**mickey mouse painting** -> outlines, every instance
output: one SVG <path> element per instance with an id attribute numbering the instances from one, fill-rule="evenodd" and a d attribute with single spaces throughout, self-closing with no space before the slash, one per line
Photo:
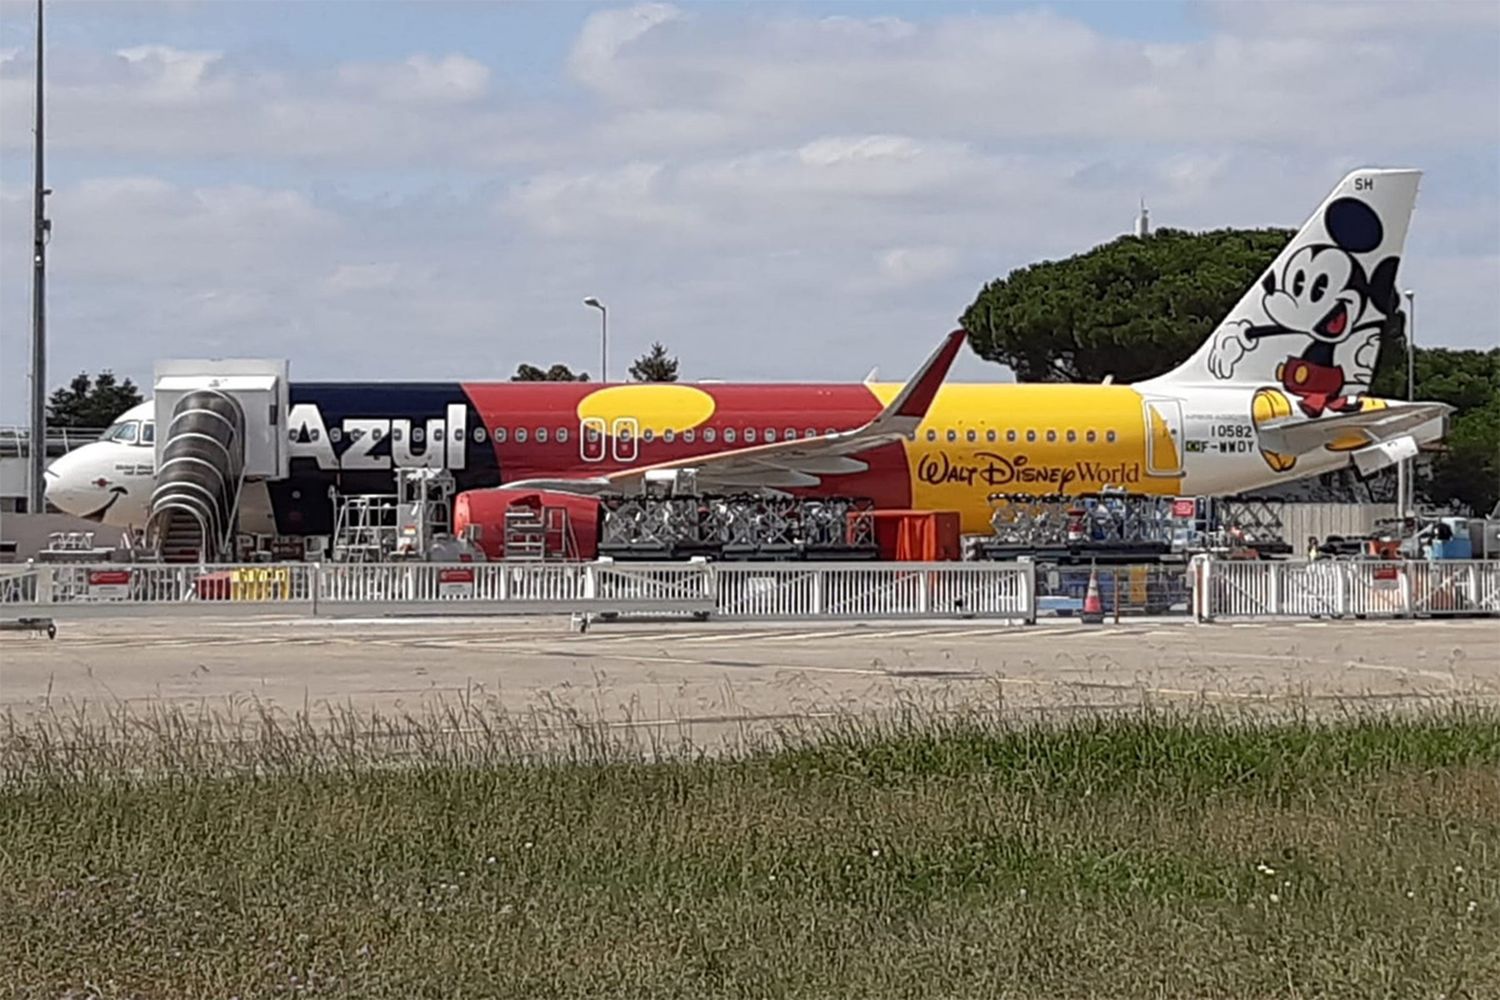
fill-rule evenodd
<path id="1" fill-rule="evenodd" d="M 1315 242 L 1297 249 L 1287 260 L 1280 273 L 1268 272 L 1261 284 L 1261 306 L 1268 322 L 1256 323 L 1244 319 L 1222 332 L 1208 366 L 1217 378 L 1230 379 L 1239 360 L 1265 339 L 1294 336 L 1308 339 L 1300 353 L 1290 355 L 1276 367 L 1276 378 L 1306 416 L 1319 417 L 1326 411 L 1341 412 L 1360 408 L 1355 394 L 1368 384 L 1378 352 L 1381 328 L 1398 303 L 1396 280 L 1399 257 L 1387 256 L 1368 274 L 1356 255 L 1369 253 L 1379 248 L 1385 236 L 1379 215 L 1361 199 L 1345 196 L 1329 202 L 1322 218 L 1329 242 Z M 1337 361 L 1336 350 L 1347 342 L 1357 343 L 1350 373 Z"/>

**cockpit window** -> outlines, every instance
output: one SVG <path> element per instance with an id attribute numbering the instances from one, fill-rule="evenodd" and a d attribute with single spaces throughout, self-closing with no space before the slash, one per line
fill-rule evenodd
<path id="1" fill-rule="evenodd" d="M 140 425 L 139 421 L 132 420 L 116 423 L 107 429 L 101 440 L 110 441 L 118 443 L 132 444 L 136 442 Z"/>
<path id="2" fill-rule="evenodd" d="M 154 430 L 155 426 L 154 421 L 143 422 L 140 437 L 140 443 L 145 444 L 154 444 Z"/>

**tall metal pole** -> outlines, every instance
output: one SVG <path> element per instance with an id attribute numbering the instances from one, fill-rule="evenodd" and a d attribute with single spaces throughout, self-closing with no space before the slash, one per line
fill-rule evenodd
<path id="1" fill-rule="evenodd" d="M 583 300 L 584 305 L 599 310 L 601 314 L 601 382 L 608 382 L 607 363 L 607 308 L 597 297 L 591 296 Z"/>
<path id="2" fill-rule="evenodd" d="M 34 514 L 45 511 L 46 421 L 46 355 L 45 258 L 47 234 L 51 226 L 45 218 L 45 198 L 48 193 L 44 179 L 43 35 L 43 1 L 37 0 L 37 18 L 35 106 L 33 341 L 32 350 L 28 510 Z"/>
<path id="3" fill-rule="evenodd" d="M 1406 328 L 1407 352 L 1407 397 L 1409 402 L 1415 400 L 1414 380 L 1415 376 L 1414 356 L 1415 346 L 1415 290 L 1409 289 L 1404 292 L 1408 303 L 1408 312 Z M 1402 501 L 1404 505 L 1400 513 L 1403 517 L 1415 514 L 1416 470 L 1416 462 L 1415 457 L 1402 461 L 1406 473 L 1404 477 L 1406 494 Z"/>
<path id="4" fill-rule="evenodd" d="M 1415 307 L 1415 290 L 1408 289 L 1404 293 L 1408 301 L 1407 344 L 1407 379 L 1408 401 L 1415 401 L 1414 386 Z"/>

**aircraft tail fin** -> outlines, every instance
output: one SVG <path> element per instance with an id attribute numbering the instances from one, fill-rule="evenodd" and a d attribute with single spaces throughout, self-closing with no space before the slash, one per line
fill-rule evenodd
<path id="1" fill-rule="evenodd" d="M 1420 171 L 1407 169 L 1359 169 L 1347 175 L 1190 359 L 1155 383 L 1282 385 L 1311 415 L 1367 391 L 1379 354 L 1381 329 L 1401 304 L 1397 271 L 1418 189 Z"/>

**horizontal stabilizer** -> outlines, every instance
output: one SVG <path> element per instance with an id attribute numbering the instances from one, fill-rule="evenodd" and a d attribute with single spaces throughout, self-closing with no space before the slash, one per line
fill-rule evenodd
<path id="1" fill-rule="evenodd" d="M 1405 435 L 1393 440 L 1381 442 L 1354 452 L 1351 457 L 1360 474 L 1364 476 L 1368 476 L 1385 468 L 1415 456 L 1419 450 L 1415 438 L 1409 435 Z"/>
<path id="2" fill-rule="evenodd" d="M 1446 416 L 1454 408 L 1442 403 L 1395 404 L 1387 408 L 1366 410 L 1359 412 L 1329 415 L 1317 419 L 1291 418 L 1263 425 L 1258 430 L 1262 448 L 1286 455 L 1299 455 L 1339 442 L 1362 437 L 1365 444 L 1376 444 L 1409 434 L 1421 425 Z"/>

